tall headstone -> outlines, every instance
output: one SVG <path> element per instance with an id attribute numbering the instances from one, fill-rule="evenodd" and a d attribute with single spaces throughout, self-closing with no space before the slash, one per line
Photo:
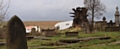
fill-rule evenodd
<path id="1" fill-rule="evenodd" d="M 104 32 L 106 25 L 107 27 L 107 23 L 105 15 L 102 19 L 103 20 L 102 25 L 102 29 Z"/>
<path id="2" fill-rule="evenodd" d="M 7 35 L 6 39 L 6 43 L 7 49 L 29 49 L 27 47 L 26 34 L 25 27 L 22 21 L 21 21 L 16 15 L 12 17 L 8 22 L 7 27 L 7 31 L 6 35 Z"/>
<path id="3" fill-rule="evenodd" d="M 119 15 L 118 7 L 116 7 L 115 18 L 115 22 L 116 26 L 119 26 L 119 19 L 120 13 Z"/>

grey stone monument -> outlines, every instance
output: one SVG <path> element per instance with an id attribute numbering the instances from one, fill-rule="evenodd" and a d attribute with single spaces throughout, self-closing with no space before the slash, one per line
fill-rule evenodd
<path id="1" fill-rule="evenodd" d="M 115 22 L 116 26 L 119 26 L 119 19 L 120 13 L 119 15 L 118 7 L 116 7 L 115 18 Z"/>

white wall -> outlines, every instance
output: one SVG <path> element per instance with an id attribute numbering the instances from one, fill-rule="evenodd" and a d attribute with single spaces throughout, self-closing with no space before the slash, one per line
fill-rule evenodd
<path id="1" fill-rule="evenodd" d="M 73 21 L 71 20 L 69 21 L 60 22 L 56 24 L 55 23 L 55 28 L 59 27 L 59 30 L 63 30 L 68 28 L 72 26 Z"/>

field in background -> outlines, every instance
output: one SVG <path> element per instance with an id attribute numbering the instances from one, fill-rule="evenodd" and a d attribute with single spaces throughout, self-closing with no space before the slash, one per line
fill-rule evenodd
<path id="1" fill-rule="evenodd" d="M 40 26 L 42 28 L 53 28 L 56 23 L 57 23 L 62 21 L 23 21 L 23 22 L 25 26 L 30 26 L 28 25 L 32 26 L 36 25 L 34 26 Z M 3 25 L 6 25 L 7 23 L 8 22 L 3 22 Z"/>
<path id="2" fill-rule="evenodd" d="M 31 25 L 40 26 L 42 28 L 54 28 L 54 25 L 59 22 L 61 21 L 24 21 L 24 25 L 26 26 Z"/>

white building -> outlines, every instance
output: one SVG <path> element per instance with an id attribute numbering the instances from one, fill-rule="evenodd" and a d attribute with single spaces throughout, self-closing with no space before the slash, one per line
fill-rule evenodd
<path id="1" fill-rule="evenodd" d="M 63 30 L 68 28 L 72 26 L 73 20 L 71 20 L 69 21 L 60 22 L 56 24 L 55 23 L 55 28 L 57 28 L 58 26 L 59 30 Z"/>

